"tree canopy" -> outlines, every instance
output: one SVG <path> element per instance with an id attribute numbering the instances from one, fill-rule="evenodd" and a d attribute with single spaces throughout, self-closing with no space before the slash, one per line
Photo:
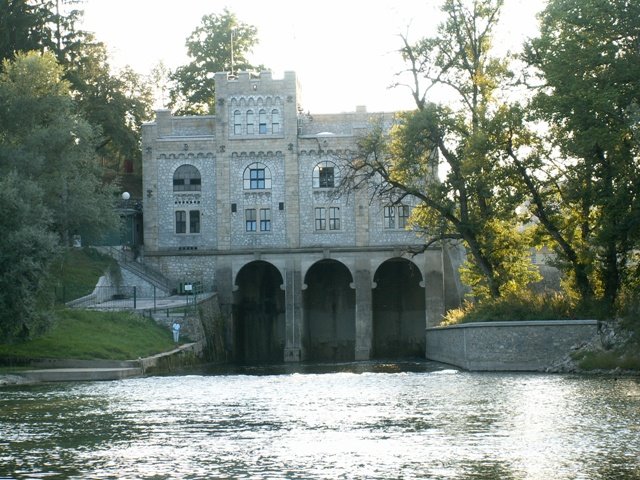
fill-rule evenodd
<path id="1" fill-rule="evenodd" d="M 171 78 L 175 85 L 170 92 L 170 107 L 180 114 L 210 114 L 215 112 L 215 90 L 214 77 L 216 72 L 257 71 L 263 67 L 251 65 L 247 57 L 258 42 L 256 27 L 244 23 L 238 20 L 235 14 L 226 9 L 222 14 L 212 14 L 203 16 L 201 24 L 191 34 L 186 41 L 187 52 L 192 62 L 178 68 L 172 73 Z"/>
<path id="2" fill-rule="evenodd" d="M 540 16 L 540 36 L 527 44 L 524 57 L 538 79 L 537 93 L 528 111 L 529 119 L 543 122 L 548 127 L 544 138 L 547 148 L 535 162 L 525 161 L 521 166 L 520 177 L 527 180 L 527 193 L 533 197 L 532 213 L 541 220 L 542 233 L 551 239 L 562 267 L 568 272 L 572 287 L 584 303 L 601 302 L 609 314 L 614 311 L 622 289 L 633 287 L 633 256 L 640 237 L 640 182 L 638 175 L 637 109 L 640 98 L 640 5 L 626 0 L 552 0 Z"/>
<path id="3" fill-rule="evenodd" d="M 539 278 L 529 261 L 528 244 L 524 233 L 519 232 L 516 208 L 522 199 L 512 187 L 505 183 L 503 156 L 496 141 L 496 124 L 503 108 L 498 98 L 498 87 L 506 84 L 511 76 L 505 61 L 492 55 L 492 33 L 498 21 L 502 0 L 471 1 L 445 0 L 442 9 L 447 19 L 439 27 L 437 35 L 411 43 L 404 35 L 401 53 L 408 65 L 411 90 L 417 110 L 401 114 L 387 139 L 382 128 L 375 129 L 360 145 L 360 152 L 346 180 L 351 188 L 378 182 L 382 179 L 382 184 L 373 188 L 390 202 L 397 202 L 408 195 L 420 200 L 420 205 L 411 216 L 412 222 L 426 237 L 425 248 L 437 241 L 461 239 L 470 254 L 462 274 L 478 298 L 495 298 L 518 291 Z M 456 98 L 449 106 L 427 101 L 427 93 L 437 86 L 449 89 Z"/>

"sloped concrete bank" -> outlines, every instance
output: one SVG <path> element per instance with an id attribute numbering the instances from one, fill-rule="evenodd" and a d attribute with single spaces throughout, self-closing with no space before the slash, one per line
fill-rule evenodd
<path id="1" fill-rule="evenodd" d="M 170 351 L 137 360 L 121 361 L 77 360 L 38 360 L 31 362 L 34 369 L 24 370 L 6 375 L 0 375 L 0 386 L 5 385 L 27 384 L 45 382 L 98 381 L 105 381 L 139 377 L 152 374 L 168 373 L 200 362 L 199 355 L 203 348 L 201 344 L 195 343 L 188 343 Z"/>
<path id="2" fill-rule="evenodd" d="M 599 326 L 597 320 L 557 320 L 553 321 L 520 321 L 471 323 L 426 329 L 426 359 L 453 365 L 471 371 L 548 371 L 565 359 L 571 352 L 593 341 L 598 336 Z"/>

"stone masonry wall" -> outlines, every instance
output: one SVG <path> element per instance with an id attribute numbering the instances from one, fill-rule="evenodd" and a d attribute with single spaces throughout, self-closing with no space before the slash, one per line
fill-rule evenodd
<path id="1" fill-rule="evenodd" d="M 426 332 L 426 358 L 432 360 L 449 364 L 473 371 L 544 371 L 565 357 L 574 349 L 592 340 L 598 331 L 598 322 L 593 320 L 565 321 L 525 321 L 470 323 L 444 327 L 428 328 Z"/>

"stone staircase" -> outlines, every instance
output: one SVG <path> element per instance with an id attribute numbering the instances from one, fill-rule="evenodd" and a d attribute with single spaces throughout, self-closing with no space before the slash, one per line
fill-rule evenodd
<path id="1" fill-rule="evenodd" d="M 108 246 L 94 247 L 102 253 L 110 256 L 116 260 L 121 268 L 126 270 L 142 280 L 154 286 L 166 296 L 171 295 L 176 288 L 173 282 L 168 279 L 161 273 L 139 262 L 134 259 L 133 252 L 129 251 L 124 251 L 118 247 Z"/>

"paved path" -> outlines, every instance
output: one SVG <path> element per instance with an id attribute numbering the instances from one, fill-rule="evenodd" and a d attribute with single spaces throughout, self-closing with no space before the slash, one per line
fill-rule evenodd
<path id="1" fill-rule="evenodd" d="M 198 303 L 210 297 L 212 293 L 194 296 L 190 295 L 174 295 L 169 297 L 155 298 L 137 298 L 135 304 L 135 310 L 150 310 L 154 309 L 161 310 L 169 308 L 177 308 L 189 305 L 193 307 L 194 297 Z M 98 310 L 126 310 L 134 308 L 132 299 L 124 300 L 111 300 L 83 308 Z"/>

